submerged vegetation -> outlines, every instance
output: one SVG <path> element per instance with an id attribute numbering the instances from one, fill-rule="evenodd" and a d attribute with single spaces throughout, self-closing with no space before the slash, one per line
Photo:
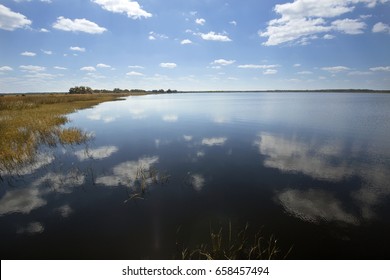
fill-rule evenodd
<path id="1" fill-rule="evenodd" d="M 88 140 L 88 135 L 79 129 L 74 127 L 63 127 L 68 121 L 66 115 L 76 110 L 90 107 L 98 104 L 102 102 L 114 100 L 123 95 L 101 94 L 40 94 L 34 95 L 30 95 L 23 95 L 1 96 L 0 101 L 0 172 L 7 170 L 11 170 L 21 164 L 34 161 L 37 154 L 37 150 L 41 144 L 45 144 L 51 146 L 73 144 L 79 144 Z"/>

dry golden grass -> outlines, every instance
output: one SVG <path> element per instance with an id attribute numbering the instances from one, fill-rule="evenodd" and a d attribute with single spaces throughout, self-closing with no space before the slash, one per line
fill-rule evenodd
<path id="1" fill-rule="evenodd" d="M 39 94 L 35 95 L 26 95 L 0 96 L 0 170 L 9 170 L 20 164 L 33 160 L 36 155 L 37 148 L 42 144 L 53 146 L 60 144 L 79 144 L 87 140 L 87 135 L 78 128 L 65 128 L 61 126 L 68 122 L 66 115 L 80 109 L 89 108 L 102 102 L 114 100 L 124 95 L 104 94 L 74 95 L 63 94 Z"/>

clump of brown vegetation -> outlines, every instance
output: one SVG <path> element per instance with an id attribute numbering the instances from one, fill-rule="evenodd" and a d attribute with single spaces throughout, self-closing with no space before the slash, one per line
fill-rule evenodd
<path id="1" fill-rule="evenodd" d="M 1 96 L 0 101 L 0 172 L 3 170 L 11 170 L 17 166 L 24 163 L 33 161 L 36 155 L 38 147 L 43 144 L 51 146 L 73 144 L 79 144 L 87 140 L 88 137 L 86 133 L 76 127 L 68 128 L 62 126 L 68 122 L 66 115 L 80 109 L 91 107 L 105 101 L 115 100 L 119 95 L 105 94 L 40 94 L 30 94 L 28 95 L 19 95 Z"/>

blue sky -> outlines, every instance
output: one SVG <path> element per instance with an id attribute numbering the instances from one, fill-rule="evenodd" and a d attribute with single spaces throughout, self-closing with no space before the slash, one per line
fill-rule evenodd
<path id="1" fill-rule="evenodd" d="M 0 92 L 67 91 L 71 86 L 84 85 L 94 88 L 124 88 L 196 90 L 240 90 L 351 88 L 390 89 L 390 0 L 288 0 L 284 1 L 236 0 L 83 0 L 0 0 Z"/>

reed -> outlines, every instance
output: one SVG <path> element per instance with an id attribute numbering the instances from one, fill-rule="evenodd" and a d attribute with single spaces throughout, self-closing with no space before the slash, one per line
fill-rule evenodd
<path id="1" fill-rule="evenodd" d="M 286 259 L 292 250 L 292 246 L 285 252 L 280 249 L 276 238 L 272 235 L 267 239 L 260 229 L 254 235 L 249 233 L 249 228 L 248 224 L 236 234 L 233 233 L 231 222 L 229 224 L 226 235 L 224 227 L 220 227 L 217 231 L 210 228 L 209 238 L 208 242 L 197 245 L 196 248 L 191 249 L 187 247 L 182 249 L 180 244 L 178 242 L 179 252 L 177 258 L 185 260 L 257 260 Z"/>
<path id="2" fill-rule="evenodd" d="M 87 134 L 77 128 L 66 128 L 62 126 L 68 122 L 66 115 L 80 109 L 88 108 L 96 105 L 102 102 L 114 100 L 123 95 L 103 94 L 77 95 L 61 94 L 39 94 L 35 95 L 23 95 L 1 96 L 0 102 L 0 174 L 2 170 L 11 170 L 24 163 L 33 161 L 36 156 L 37 150 L 40 145 L 45 144 L 51 146 L 73 144 L 79 144 L 87 140 Z"/>

